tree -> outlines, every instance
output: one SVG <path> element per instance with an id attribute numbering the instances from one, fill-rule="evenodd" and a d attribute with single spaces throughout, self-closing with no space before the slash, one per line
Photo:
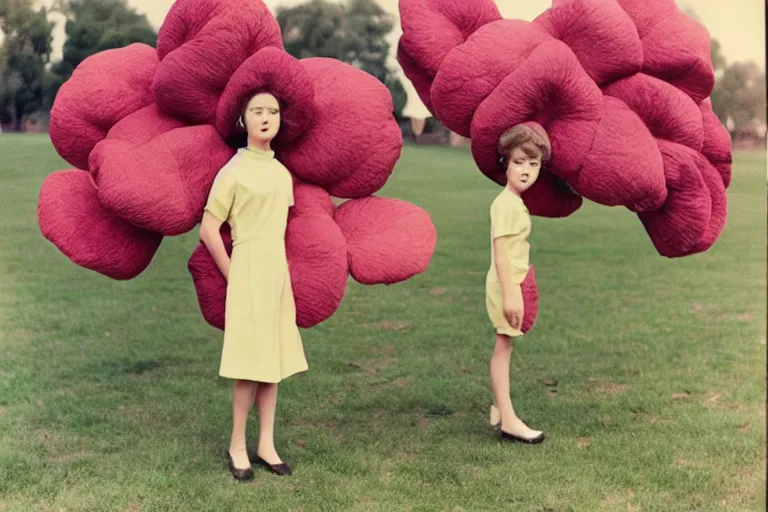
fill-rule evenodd
<path id="1" fill-rule="evenodd" d="M 407 102 L 407 93 L 401 81 L 394 73 L 390 73 L 387 77 L 385 83 L 390 91 L 393 99 L 393 104 L 394 114 L 399 123 L 402 119 L 402 112 Z"/>
<path id="2" fill-rule="evenodd" d="M 727 67 L 727 62 L 722 52 L 721 44 L 714 37 L 711 41 L 711 58 L 714 70 L 716 73 L 721 70 L 723 70 Z"/>
<path id="3" fill-rule="evenodd" d="M 711 98 L 713 110 L 724 125 L 728 117 L 726 104 L 727 100 L 722 87 L 718 87 L 718 83 L 720 82 L 722 77 L 717 78 L 719 72 L 727 69 L 727 62 L 722 53 L 721 45 L 714 37 L 711 41 L 711 58 L 716 77 L 716 83 L 712 93 Z"/>
<path id="4" fill-rule="evenodd" d="M 276 18 L 281 28 L 284 46 L 287 52 L 298 59 L 313 57 L 326 57 L 342 60 L 343 48 L 343 40 L 346 36 L 344 24 L 344 9 L 342 5 L 328 2 L 324 0 L 313 0 L 292 8 L 279 7 L 276 14 Z"/>
<path id="5" fill-rule="evenodd" d="M 47 20 L 47 12 L 44 7 L 36 10 L 32 6 L 32 0 L 0 0 L 0 28 L 4 35 L 4 63 L 0 77 L 0 120 L 11 121 L 16 129 L 20 129 L 24 116 L 36 112 L 42 106 L 45 68 L 50 59 L 53 24 Z"/>
<path id="6" fill-rule="evenodd" d="M 0 123 L 10 120 L 13 121 L 9 108 L 12 100 L 16 93 L 23 85 L 20 74 L 16 71 L 7 69 L 7 64 L 5 48 L 0 46 L 0 110 Z"/>
<path id="7" fill-rule="evenodd" d="M 384 82 L 391 73 L 386 63 L 391 45 L 385 39 L 394 27 L 394 20 L 392 16 L 384 11 L 374 0 L 350 0 L 346 11 L 346 21 L 345 56 L 348 62 Z"/>
<path id="8" fill-rule="evenodd" d="M 730 118 L 732 125 L 732 132 L 738 132 L 745 129 L 756 120 L 766 122 L 766 113 L 765 109 L 766 99 L 766 76 L 754 62 L 737 62 L 727 67 L 722 75 L 718 80 L 712 95 L 713 109 L 723 123 L 727 125 Z"/>
<path id="9" fill-rule="evenodd" d="M 393 96 L 395 111 L 395 116 L 399 119 L 406 100 L 404 88 L 387 64 L 390 47 L 386 37 L 394 28 L 394 18 L 380 7 L 374 0 L 347 0 L 346 4 L 333 3 L 326 0 L 311 0 L 303 4 L 290 8 L 278 8 L 276 17 L 283 33 L 283 42 L 287 52 L 297 58 L 320 57 L 329 57 L 346 62 L 374 76 L 388 87 Z"/>
<path id="10" fill-rule="evenodd" d="M 46 80 L 45 106 L 49 109 L 61 85 L 69 78 L 76 67 L 89 56 L 105 50 L 123 47 L 138 41 L 155 47 L 158 34 L 150 24 L 145 15 L 137 13 L 134 9 L 128 6 L 126 0 L 71 0 L 67 2 L 60 2 L 58 7 L 67 18 L 65 29 L 67 38 L 63 48 L 63 58 L 52 66 Z"/>

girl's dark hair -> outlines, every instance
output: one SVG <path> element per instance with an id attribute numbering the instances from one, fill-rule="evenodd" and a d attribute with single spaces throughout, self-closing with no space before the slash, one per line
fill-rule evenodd
<path id="1" fill-rule="evenodd" d="M 256 95 L 261 94 L 270 94 L 274 96 L 278 104 L 278 108 L 282 107 L 280 99 L 268 90 L 256 90 L 248 93 L 245 97 L 246 98 L 243 103 L 240 110 L 240 114 L 237 121 L 238 127 L 244 133 L 246 129 L 245 124 L 245 114 L 249 103 Z"/>

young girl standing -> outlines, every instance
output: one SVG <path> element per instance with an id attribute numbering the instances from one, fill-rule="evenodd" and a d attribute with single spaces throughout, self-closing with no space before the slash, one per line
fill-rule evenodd
<path id="1" fill-rule="evenodd" d="M 259 438 L 256 462 L 281 475 L 291 475 L 291 469 L 279 458 L 274 445 L 274 425 L 279 381 L 308 369 L 298 328 L 284 240 L 289 209 L 293 204 L 293 187 L 291 174 L 275 157 L 270 145 L 280 129 L 280 105 L 272 94 L 262 93 L 250 98 L 238 121 L 238 128 L 247 134 L 247 147 L 240 149 L 215 178 L 201 224 L 200 237 L 227 281 L 224 340 L 219 375 L 234 380 L 232 437 L 228 453 L 229 468 L 236 480 L 249 481 L 255 478 L 246 449 L 246 421 L 255 400 L 258 409 Z M 219 231 L 223 221 L 231 226 L 233 244 L 232 257 L 228 256 Z"/>
<path id="2" fill-rule="evenodd" d="M 500 138 L 498 150 L 507 179 L 506 186 L 493 202 L 490 210 L 491 224 L 491 264 L 486 281 L 486 304 L 489 317 L 496 331 L 495 348 L 490 365 L 491 382 L 494 396 L 494 404 L 491 408 L 491 422 L 494 426 L 499 424 L 502 439 L 532 444 L 541 443 L 545 437 L 543 432 L 529 428 L 515 413 L 510 396 L 510 362 L 513 340 L 523 335 L 522 330 L 524 307 L 521 285 L 526 277 L 529 269 L 529 244 L 528 239 L 531 229 L 530 215 L 521 197 L 537 180 L 542 164 L 548 160 L 551 152 L 550 142 L 544 129 L 536 123 L 526 123 L 509 128 Z"/>

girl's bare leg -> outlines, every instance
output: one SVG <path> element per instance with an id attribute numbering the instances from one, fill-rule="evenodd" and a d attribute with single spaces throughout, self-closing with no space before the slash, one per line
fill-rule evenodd
<path id="1" fill-rule="evenodd" d="M 233 416 L 232 433 L 229 453 L 232 458 L 235 468 L 240 469 L 246 469 L 251 467 L 251 463 L 248 457 L 246 449 L 246 426 L 248 416 L 253 404 L 258 385 L 256 382 L 242 380 L 238 380 L 234 382 L 233 391 Z"/>
<path id="2" fill-rule="evenodd" d="M 268 463 L 273 465 L 283 463 L 276 451 L 274 444 L 274 428 L 277 402 L 278 392 L 278 384 L 274 383 L 260 383 L 256 395 L 256 402 L 258 410 L 259 424 L 258 456 Z"/>
<path id="3" fill-rule="evenodd" d="M 496 334 L 495 347 L 490 366 L 491 382 L 494 395 L 494 403 L 498 410 L 501 417 L 501 429 L 505 432 L 526 439 L 536 438 L 542 432 L 533 430 L 520 420 L 514 410 L 510 395 L 510 361 L 512 350 L 512 339 L 508 336 Z"/>

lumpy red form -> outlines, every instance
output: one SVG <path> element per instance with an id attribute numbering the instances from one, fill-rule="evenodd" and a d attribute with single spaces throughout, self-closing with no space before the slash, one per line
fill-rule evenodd
<path id="1" fill-rule="evenodd" d="M 707 30 L 678 9 L 673 0 L 553 0 L 553 6 L 532 22 L 502 19 L 493 0 L 399 0 L 403 34 L 398 44 L 397 58 L 427 108 L 452 131 L 471 138 L 472 155 L 481 172 L 501 185 L 507 181 L 496 150 L 501 133 L 517 124 L 534 121 L 545 127 L 552 145 L 552 157 L 536 184 L 522 196 L 532 216 L 567 217 L 580 207 L 584 198 L 606 206 L 623 206 L 637 214 L 657 252 L 666 257 L 679 257 L 706 251 L 715 243 L 725 224 L 727 211 L 726 190 L 731 178 L 731 138 L 713 112 L 709 97 L 715 84 Z M 532 266 L 523 288 L 525 307 L 524 332 L 532 326 L 539 303 Z"/>
<path id="2" fill-rule="evenodd" d="M 451 130 L 471 138 L 474 159 L 481 171 L 499 184 L 505 181 L 496 150 L 500 135 L 511 126 L 533 120 L 544 126 L 552 142 L 552 159 L 539 182 L 523 196 L 532 215 L 563 217 L 579 208 L 582 197 L 607 206 L 624 206 L 637 213 L 658 253 L 673 258 L 707 250 L 717 240 L 726 220 L 726 188 L 731 180 L 731 143 L 727 132 L 713 113 L 709 99 L 714 83 L 707 30 L 680 11 L 672 0 L 558 0 L 533 22 L 501 19 L 492 0 L 400 0 L 403 34 L 398 47 L 398 59 L 428 108 Z"/>
<path id="3" fill-rule="evenodd" d="M 115 279 L 133 279 L 149 265 L 163 238 L 189 232 L 200 222 L 213 178 L 235 152 L 225 141 L 236 133 L 236 122 L 250 94 L 269 91 L 281 103 L 281 131 L 274 142 L 277 155 L 293 175 L 295 203 L 288 220 L 286 246 L 300 327 L 311 327 L 329 318 L 340 305 L 350 274 L 363 284 L 394 284 L 426 270 L 437 242 L 435 229 L 427 212 L 403 201 L 372 197 L 386 183 L 402 150 L 402 137 L 392 113 L 392 99 L 387 88 L 372 76 L 339 61 L 318 58 L 298 60 L 284 52 L 278 24 L 261 0 L 176 0 L 161 29 L 156 49 L 138 44 L 93 55 L 83 62 L 57 96 L 52 113 L 50 137 L 59 154 L 75 168 L 49 174 L 39 194 L 38 218 L 42 234 L 75 263 Z M 198 244 L 188 263 L 204 318 L 213 325 L 223 329 L 226 283 L 206 248 Z M 221 226 L 226 249 L 232 250 L 228 225 Z M 330 196 L 353 199 L 336 209 Z"/>

